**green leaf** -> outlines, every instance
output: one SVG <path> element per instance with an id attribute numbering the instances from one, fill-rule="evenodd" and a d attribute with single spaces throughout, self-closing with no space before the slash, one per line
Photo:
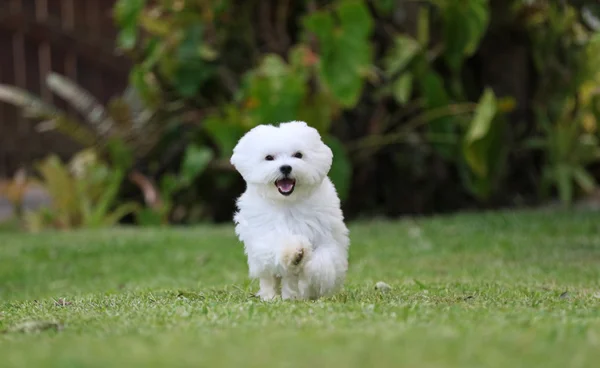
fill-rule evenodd
<path id="1" fill-rule="evenodd" d="M 307 16 L 304 20 L 304 25 L 307 30 L 315 34 L 320 43 L 320 48 L 322 53 L 330 53 L 334 45 L 334 28 L 335 26 L 333 18 L 328 12 L 323 11 L 319 11 Z"/>
<path id="2" fill-rule="evenodd" d="M 86 220 L 89 222 L 83 225 L 87 227 L 95 227 L 100 226 L 107 217 L 111 208 L 115 205 L 118 193 L 124 179 L 125 173 L 122 169 L 118 168 L 113 170 L 108 182 L 95 206 L 92 210 L 91 216 Z"/>
<path id="3" fill-rule="evenodd" d="M 429 7 L 425 6 L 421 6 L 419 10 L 418 18 L 417 23 L 417 39 L 420 45 L 425 48 L 429 45 L 430 39 L 430 12 Z"/>
<path id="4" fill-rule="evenodd" d="M 132 66 L 129 76 L 129 82 L 131 86 L 135 89 L 145 104 L 149 106 L 156 106 L 160 99 L 157 91 L 148 83 L 146 78 L 148 72 L 143 66 L 139 65 Z"/>
<path id="5" fill-rule="evenodd" d="M 110 156 L 111 162 L 114 166 L 120 169 L 124 170 L 128 170 L 133 164 L 134 155 L 131 149 L 123 140 L 116 138 L 112 138 L 108 140 L 106 147 Z"/>
<path id="6" fill-rule="evenodd" d="M 184 36 L 177 50 L 176 55 L 177 59 L 181 62 L 186 62 L 195 60 L 199 58 L 200 54 L 199 50 L 203 44 L 203 28 L 202 24 L 193 24 L 184 29 Z"/>
<path id="7" fill-rule="evenodd" d="M 577 184 L 587 193 L 592 193 L 596 188 L 597 184 L 595 178 L 582 167 L 580 166 L 573 169 L 573 177 Z"/>
<path id="8" fill-rule="evenodd" d="M 489 174 L 488 158 L 489 140 L 487 139 L 492 132 L 492 122 L 496 114 L 497 106 L 495 95 L 491 89 L 486 89 L 481 98 L 476 109 L 473 120 L 471 122 L 464 138 L 463 153 L 468 164 L 475 174 L 481 177 L 487 177 Z"/>
<path id="9" fill-rule="evenodd" d="M 144 53 L 145 57 L 142 64 L 146 70 L 150 70 L 160 61 L 163 56 L 164 58 L 164 53 L 165 45 L 160 42 L 158 38 L 152 38 L 148 40 L 145 46 Z"/>
<path id="10" fill-rule="evenodd" d="M 555 178 L 560 198 L 562 203 L 567 205 L 571 204 L 573 197 L 572 169 L 570 165 L 566 164 L 558 164 L 555 168 Z"/>
<path id="11" fill-rule="evenodd" d="M 117 37 L 117 45 L 121 48 L 127 50 L 134 48 L 136 43 L 137 37 L 137 27 L 133 26 L 127 26 L 122 28 Z"/>
<path id="12" fill-rule="evenodd" d="M 190 185 L 198 175 L 205 171 L 213 157 L 213 152 L 208 148 L 192 144 L 187 147 L 180 171 L 180 179 L 183 185 Z"/>
<path id="13" fill-rule="evenodd" d="M 202 50 L 206 47 L 203 43 L 203 29 L 202 25 L 196 23 L 185 29 L 184 37 L 178 48 L 175 56 L 176 60 L 176 67 L 174 75 L 174 81 L 175 87 L 181 95 L 188 98 L 194 96 L 201 87 L 203 83 L 211 77 L 214 73 L 215 67 L 209 64 L 203 60 Z"/>
<path id="14" fill-rule="evenodd" d="M 336 189 L 341 201 L 344 201 L 348 196 L 350 188 L 352 175 L 352 165 L 350 160 L 342 143 L 336 138 L 330 135 L 324 136 L 324 142 L 329 146 L 333 153 L 333 163 L 329 175 Z"/>
<path id="15" fill-rule="evenodd" d="M 117 24 L 120 28 L 117 42 L 120 48 L 129 49 L 134 47 L 137 39 L 138 23 L 140 15 L 146 4 L 146 0 L 119 0 L 114 7 L 114 17 Z"/>
<path id="16" fill-rule="evenodd" d="M 417 78 L 420 84 L 421 95 L 425 101 L 425 106 L 429 109 L 436 109 L 448 106 L 451 102 L 444 86 L 443 80 L 434 70 L 427 70 L 423 76 Z M 428 123 L 429 133 L 434 136 L 444 137 L 453 135 L 456 127 L 456 122 L 454 116 L 444 116 L 434 119 Z M 433 143 L 433 148 L 443 157 L 450 160 L 455 158 L 455 148 L 453 144 L 447 143 Z"/>
<path id="17" fill-rule="evenodd" d="M 397 2 L 394 0 L 374 0 L 373 3 L 375 7 L 377 10 L 385 15 L 390 15 L 391 13 L 394 9 Z"/>
<path id="18" fill-rule="evenodd" d="M 323 93 L 317 93 L 306 97 L 298 116 L 299 120 L 305 121 L 313 127 L 318 130 L 321 135 L 326 134 L 330 129 L 332 121 L 333 107 L 329 97 Z"/>
<path id="19" fill-rule="evenodd" d="M 213 48 L 207 44 L 203 44 L 200 48 L 199 50 L 199 54 L 202 59 L 206 61 L 212 61 L 216 60 L 218 56 L 218 52 Z"/>
<path id="20" fill-rule="evenodd" d="M 240 122 L 241 119 L 239 110 L 233 106 L 226 106 L 224 109 L 224 116 L 218 115 L 212 115 L 204 119 L 203 126 L 205 130 L 218 147 L 219 151 L 219 156 L 229 158 L 233 152 L 233 150 L 238 141 L 244 134 L 246 130 Z"/>
<path id="21" fill-rule="evenodd" d="M 344 33 L 346 35 L 350 38 L 354 37 L 364 39 L 368 39 L 373 26 L 373 21 L 368 8 L 361 0 L 352 0 L 340 2 L 337 8 L 337 14 Z"/>
<path id="22" fill-rule="evenodd" d="M 258 69 L 251 72 L 247 75 L 243 89 L 243 95 L 248 110 L 252 119 L 255 123 L 275 123 L 297 119 L 301 105 L 306 93 L 306 84 L 305 75 L 294 72 L 290 66 L 278 55 L 270 54 L 265 57 Z"/>
<path id="23" fill-rule="evenodd" d="M 473 174 L 471 170 L 463 160 L 458 167 L 458 171 L 461 178 L 463 184 L 472 195 L 481 200 L 486 200 L 492 192 L 492 181 L 487 178 L 482 178 Z"/>
<path id="24" fill-rule="evenodd" d="M 444 53 L 444 57 L 449 67 L 456 73 L 459 71 L 465 58 L 470 57 L 476 50 L 486 31 L 489 21 L 489 6 L 487 0 L 467 0 L 465 1 L 451 1 L 445 2 L 441 9 L 443 20 L 443 34 L 445 48 Z"/>
<path id="25" fill-rule="evenodd" d="M 169 173 L 162 176 L 160 188 L 161 196 L 164 200 L 170 199 L 173 194 L 180 188 L 181 184 L 179 179 L 174 175 Z"/>
<path id="26" fill-rule="evenodd" d="M 577 71 L 580 83 L 585 83 L 586 81 L 593 80 L 597 81 L 600 77 L 600 32 L 596 31 L 591 37 L 588 42 L 586 46 L 585 54 L 585 58 L 583 62 L 584 67 Z"/>
<path id="27" fill-rule="evenodd" d="M 580 135 L 575 138 L 574 146 L 569 154 L 569 156 L 573 157 L 578 163 L 585 165 L 591 164 L 597 162 L 600 158 L 600 150 L 599 139 L 596 135 L 583 133 L 579 130 L 576 132 Z"/>
<path id="28" fill-rule="evenodd" d="M 417 40 L 409 36 L 399 35 L 394 39 L 394 44 L 384 59 L 384 64 L 385 72 L 389 78 L 390 77 L 404 70 L 406 67 L 421 50 L 421 46 Z"/>
<path id="29" fill-rule="evenodd" d="M 395 80 L 393 87 L 393 94 L 395 99 L 401 104 L 407 103 L 410 99 L 412 91 L 413 79 L 413 75 L 409 72 L 404 72 L 400 77 Z"/>
<path id="30" fill-rule="evenodd" d="M 504 138 L 505 120 L 501 117 L 497 117 L 493 121 L 486 136 L 472 145 L 473 152 L 488 170 L 484 176 L 474 172 L 464 153 L 467 148 L 466 140 L 463 141 L 463 160 L 460 161 L 460 172 L 464 183 L 472 194 L 481 200 L 487 200 L 496 188 L 506 165 L 508 150 L 507 143 Z"/>
<path id="31" fill-rule="evenodd" d="M 145 14 L 141 14 L 139 21 L 140 26 L 144 31 L 148 32 L 151 36 L 167 37 L 171 30 L 171 25 L 169 21 L 156 15 Z"/>
<path id="32" fill-rule="evenodd" d="M 67 167 L 63 163 L 57 155 L 51 154 L 35 166 L 42 178 L 44 187 L 52 199 L 52 209 L 56 216 L 60 216 L 66 225 L 71 223 L 70 219 L 73 213 L 77 212 L 79 204 L 76 194 L 77 190 L 75 182 Z"/>
<path id="33" fill-rule="evenodd" d="M 334 9 L 336 22 L 333 14 L 328 11 L 321 11 L 315 12 L 305 18 L 304 23 L 306 30 L 312 32 L 316 37 L 319 43 L 320 56 L 319 69 L 319 76 L 333 96 L 345 107 L 350 107 L 356 104 L 361 94 L 367 69 L 372 65 L 372 55 L 369 37 L 373 26 L 373 22 L 368 9 L 361 1 L 350 1 L 340 2 Z"/>
<path id="34" fill-rule="evenodd" d="M 141 12 L 144 8 L 146 4 L 146 0 L 118 0 L 114 7 L 114 15 L 116 23 L 121 26 L 129 25 L 132 22 L 137 21 L 138 18 Z"/>
<path id="35" fill-rule="evenodd" d="M 130 202 L 119 205 L 115 210 L 105 216 L 104 217 L 99 225 L 103 227 L 112 227 L 116 225 L 121 219 L 127 215 L 132 214 L 136 214 L 140 209 L 139 204 L 134 202 Z"/>
<path id="36" fill-rule="evenodd" d="M 420 78 L 419 78 L 421 93 L 425 101 L 426 108 L 433 109 L 448 105 L 450 103 L 450 99 L 445 89 L 443 80 L 435 71 L 429 70 Z"/>
<path id="37" fill-rule="evenodd" d="M 178 92 L 183 96 L 187 98 L 190 98 L 197 94 L 202 85 L 213 73 L 213 68 L 206 65 L 200 62 L 192 62 L 179 66 L 175 74 L 174 79 L 175 86 Z"/>

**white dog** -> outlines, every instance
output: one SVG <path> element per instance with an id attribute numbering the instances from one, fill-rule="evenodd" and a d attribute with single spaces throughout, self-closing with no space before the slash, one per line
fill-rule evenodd
<path id="1" fill-rule="evenodd" d="M 347 269 L 349 240 L 338 196 L 333 184 L 327 176 L 332 163 L 333 155 L 329 147 L 323 143 L 317 130 L 300 121 L 292 121 L 275 126 L 269 125 L 260 125 L 247 132 L 239 141 L 230 160 L 246 181 L 246 190 L 237 201 L 238 211 L 235 215 L 236 233 L 243 243 L 248 260 L 250 278 L 259 279 L 260 285 L 259 297 L 264 300 L 271 300 L 281 293 L 282 299 L 314 299 L 337 292 L 344 282 Z"/>

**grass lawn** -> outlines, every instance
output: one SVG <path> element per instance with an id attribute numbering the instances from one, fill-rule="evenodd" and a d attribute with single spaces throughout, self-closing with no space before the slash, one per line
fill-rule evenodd
<path id="1" fill-rule="evenodd" d="M 344 292 L 332 298 L 313 302 L 262 302 L 250 296 L 258 284 L 248 282 L 243 250 L 229 226 L 182 229 L 122 229 L 34 235 L 0 233 L 0 331 L 0 367 L 200 367 L 484 367 L 597 367 L 600 363 L 600 213 L 582 212 L 506 212 L 494 214 L 471 214 L 394 222 L 365 222 L 351 225 L 350 271 Z M 25 332 L 23 321 L 57 322 L 61 327 Z M 387 293 L 373 288 L 379 280 L 392 286 Z"/>

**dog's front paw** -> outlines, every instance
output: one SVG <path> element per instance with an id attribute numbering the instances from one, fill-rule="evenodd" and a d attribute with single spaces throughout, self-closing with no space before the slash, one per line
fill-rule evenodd
<path id="1" fill-rule="evenodd" d="M 270 301 L 274 300 L 277 296 L 277 294 L 275 290 L 267 290 L 261 289 L 254 295 L 259 298 L 263 301 Z"/>
<path id="2" fill-rule="evenodd" d="M 282 250 L 281 259 L 283 268 L 288 271 L 294 273 L 298 273 L 310 257 L 312 246 L 308 240 L 304 237 L 298 237 L 294 237 L 288 240 Z"/>

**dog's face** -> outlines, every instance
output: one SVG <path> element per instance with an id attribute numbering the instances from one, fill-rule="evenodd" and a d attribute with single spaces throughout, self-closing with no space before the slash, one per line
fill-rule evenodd
<path id="1" fill-rule="evenodd" d="M 294 193 L 307 192 L 324 181 L 331 167 L 333 155 L 331 149 L 323 143 L 317 130 L 303 122 L 293 121 L 274 126 L 270 125 L 260 125 L 247 132 L 240 140 L 234 150 L 230 161 L 249 185 L 261 186 L 261 191 L 271 198 L 285 199 L 294 197 Z"/>

